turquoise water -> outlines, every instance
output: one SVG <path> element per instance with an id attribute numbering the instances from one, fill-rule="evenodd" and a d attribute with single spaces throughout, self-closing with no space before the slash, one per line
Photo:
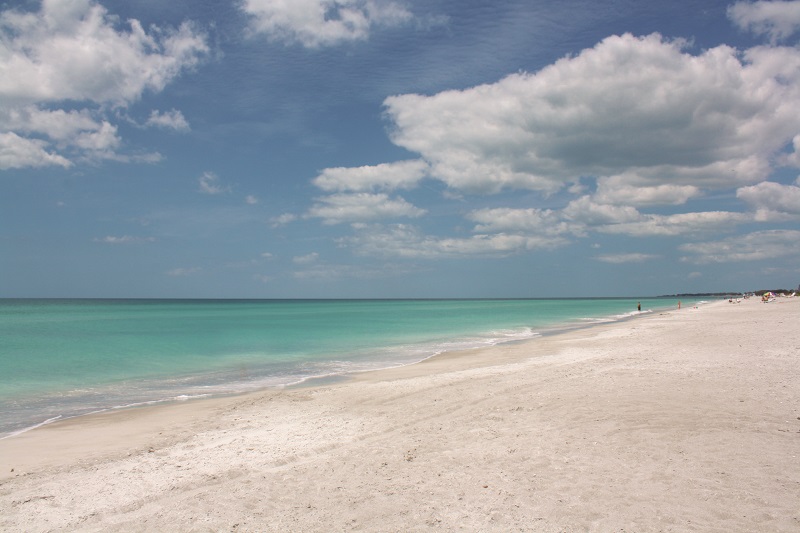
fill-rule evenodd
<path id="1" fill-rule="evenodd" d="M 291 385 L 312 377 L 342 374 L 414 363 L 444 351 L 477 347 L 533 337 L 553 328 L 606 320 L 618 320 L 636 313 L 636 299 L 464 300 L 0 300 L 0 438 L 51 420 L 126 406 Z M 640 299 L 643 311 L 675 307 L 677 299 Z"/>

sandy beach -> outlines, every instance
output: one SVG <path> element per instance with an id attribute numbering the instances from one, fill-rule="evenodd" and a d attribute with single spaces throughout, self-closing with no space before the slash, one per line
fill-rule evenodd
<path id="1" fill-rule="evenodd" d="M 87 416 L 46 426 L 0 441 L 0 528 L 4 531 L 561 531 L 799 532 L 800 522 L 800 297 L 763 304 L 755 298 L 738 303 L 715 302 L 495 347 L 445 355 L 412 366 L 363 374 L 342 382 Z"/>

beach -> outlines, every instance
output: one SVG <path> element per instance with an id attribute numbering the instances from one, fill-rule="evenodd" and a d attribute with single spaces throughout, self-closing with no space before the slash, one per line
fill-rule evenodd
<path id="1" fill-rule="evenodd" d="M 737 303 L 725 301 L 655 313 L 508 344 L 444 354 L 414 365 L 359 374 L 347 380 L 308 382 L 307 386 L 83 416 L 41 427 L 0 441 L 0 528 L 4 531 L 581 531 L 800 531 L 800 298 L 780 298 L 766 305 L 754 298 Z"/>

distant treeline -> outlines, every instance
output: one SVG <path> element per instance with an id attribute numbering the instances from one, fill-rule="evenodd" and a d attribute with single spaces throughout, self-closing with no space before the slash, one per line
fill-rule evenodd
<path id="1" fill-rule="evenodd" d="M 765 290 L 760 290 L 744 292 L 738 292 L 734 291 L 730 292 L 700 293 L 684 293 L 672 295 L 665 295 L 659 297 L 670 298 L 693 298 L 710 297 L 719 298 L 738 297 L 744 294 L 753 294 L 757 296 L 763 296 L 766 292 L 771 292 L 775 294 L 783 294 L 788 295 L 796 292 L 795 290 L 779 289 L 769 289 L 771 290 L 763 289 Z M 798 292 L 800 292 L 800 288 L 798 288 Z"/>
<path id="2" fill-rule="evenodd" d="M 720 292 L 716 293 L 684 293 L 669 295 L 659 296 L 665 298 L 698 298 L 713 297 L 717 298 L 736 297 L 740 296 L 744 293 L 738 292 Z"/>
<path id="3" fill-rule="evenodd" d="M 764 296 L 762 295 L 768 292 L 771 292 L 775 294 L 783 294 L 787 295 L 791 294 L 795 292 L 794 290 L 780 289 L 774 289 L 772 290 L 762 290 L 754 291 L 754 294 L 758 296 Z"/>

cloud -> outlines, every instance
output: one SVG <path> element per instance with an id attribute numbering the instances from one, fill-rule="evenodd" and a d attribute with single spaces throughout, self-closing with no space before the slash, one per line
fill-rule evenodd
<path id="1" fill-rule="evenodd" d="M 563 211 L 563 216 L 572 221 L 587 226 L 603 226 L 608 225 L 639 222 L 643 219 L 643 215 L 633 207 L 629 206 L 622 206 L 606 204 L 595 202 L 590 196 L 586 195 L 570 202 Z"/>
<path id="2" fill-rule="evenodd" d="M 385 190 L 406 189 L 413 188 L 427 173 L 427 164 L 423 161 L 415 160 L 351 168 L 338 167 L 326 169 L 312 181 L 316 186 L 325 191 L 342 191 L 365 192 L 378 189 Z"/>
<path id="3" fill-rule="evenodd" d="M 750 31 L 757 35 L 766 35 L 774 43 L 788 38 L 800 28 L 800 1 L 759 1 L 755 2 L 738 2 L 728 8 L 728 16 L 739 28 Z"/>
<path id="4" fill-rule="evenodd" d="M 230 187 L 221 184 L 218 176 L 212 172 L 207 171 L 198 179 L 199 185 L 199 191 L 204 194 L 215 195 L 227 193 L 231 191 Z"/>
<path id="5" fill-rule="evenodd" d="M 499 233 L 494 235 L 480 234 L 464 238 L 441 238 L 422 234 L 417 228 L 403 224 L 387 225 L 356 225 L 356 235 L 339 239 L 339 244 L 353 248 L 358 254 L 371 256 L 433 259 L 467 257 L 492 257 L 509 255 L 524 251 L 540 249 L 551 249 L 567 244 L 568 240 L 558 237 Z"/>
<path id="6" fill-rule="evenodd" d="M 313 252 L 305 255 L 293 257 L 292 261 L 296 264 L 304 265 L 316 262 L 319 258 L 319 254 L 317 252 Z"/>
<path id="7" fill-rule="evenodd" d="M 255 205 L 259 203 L 259 201 L 257 197 L 253 195 L 247 195 L 245 198 L 245 203 L 249 205 Z"/>
<path id="8" fill-rule="evenodd" d="M 298 43 L 308 48 L 316 48 L 367 39 L 372 29 L 377 26 L 391 27 L 405 24 L 414 17 L 402 4 L 390 1 L 372 0 L 293 0 L 289 2 L 278 2 L 271 0 L 245 0 L 240 4 L 242 10 L 251 17 L 251 27 L 254 32 L 264 34 L 271 39 L 288 43 Z"/>
<path id="9" fill-rule="evenodd" d="M 298 219 L 297 215 L 289 213 L 285 213 L 270 219 L 270 223 L 271 227 L 275 228 L 286 225 Z"/>
<path id="10" fill-rule="evenodd" d="M 637 253 L 623 253 L 619 254 L 607 254 L 596 256 L 593 258 L 599 261 L 613 264 L 636 263 L 640 263 L 658 258 L 659 256 L 651 254 Z"/>
<path id="11" fill-rule="evenodd" d="M 72 162 L 59 155 L 45 150 L 48 145 L 45 141 L 24 138 L 12 132 L 0 133 L 0 170 L 4 170 L 14 168 L 37 167 L 53 165 L 58 165 L 66 168 L 72 166 Z"/>
<path id="12" fill-rule="evenodd" d="M 107 244 L 130 244 L 151 242 L 155 242 L 156 239 L 152 237 L 138 237 L 126 235 L 122 236 L 107 236 L 100 238 L 96 238 L 92 241 Z"/>
<path id="13" fill-rule="evenodd" d="M 500 208 L 484 209 L 471 212 L 467 218 L 478 223 L 473 230 L 483 233 L 519 233 L 527 235 L 554 236 L 586 236 L 590 231 L 639 237 L 650 236 L 677 236 L 729 229 L 738 224 L 753 221 L 753 216 L 745 213 L 714 211 L 708 212 L 681 213 L 670 215 L 644 214 L 632 207 L 597 203 L 588 195 L 572 201 L 563 210 L 553 210 Z"/>
<path id="14" fill-rule="evenodd" d="M 637 237 L 662 236 L 678 236 L 720 231 L 728 231 L 733 229 L 736 225 L 753 221 L 752 215 L 744 213 L 721 211 L 682 213 L 670 215 L 642 214 L 639 220 L 608 224 L 595 228 L 600 232 L 612 234 L 620 234 Z"/>
<path id="15" fill-rule="evenodd" d="M 683 244 L 678 249 L 691 255 L 683 257 L 682 261 L 697 263 L 713 263 L 767 260 L 774 258 L 800 255 L 800 250 L 797 245 L 800 240 L 800 231 L 794 230 L 764 230 L 716 241 Z"/>
<path id="16" fill-rule="evenodd" d="M 757 185 L 739 188 L 736 192 L 736 196 L 757 210 L 756 216 L 758 220 L 765 221 L 779 219 L 794 218 L 800 217 L 800 186 L 787 185 L 766 181 Z"/>
<path id="17" fill-rule="evenodd" d="M 322 218 L 325 224 L 331 225 L 346 222 L 360 222 L 385 218 L 410 217 L 419 217 L 426 211 L 416 207 L 399 197 L 392 199 L 387 194 L 353 193 L 355 194 L 340 193 L 316 199 L 318 203 L 309 209 L 308 216 L 316 218 Z"/>
<path id="18" fill-rule="evenodd" d="M 145 125 L 168 129 L 173 129 L 179 131 L 186 131 L 190 130 L 190 126 L 181 112 L 177 110 L 173 109 L 167 112 L 161 114 L 158 110 L 153 110 Z"/>
<path id="19" fill-rule="evenodd" d="M 484 233 L 523 232 L 529 234 L 558 235 L 569 233 L 580 233 L 583 228 L 564 219 L 558 211 L 532 208 L 526 209 L 500 208 L 488 208 L 474 211 L 468 214 L 467 218 L 478 223 L 474 228 L 475 232 Z"/>
<path id="20" fill-rule="evenodd" d="M 793 139 L 800 117 L 800 50 L 789 48 L 754 48 L 743 53 L 724 45 L 693 55 L 685 52 L 685 42 L 664 40 L 658 33 L 639 38 L 627 34 L 609 37 L 574 57 L 566 57 L 536 73 L 515 73 L 496 82 L 463 90 L 450 90 L 429 96 L 410 94 L 388 97 L 384 102 L 386 113 L 393 123 L 392 142 L 417 154 L 430 165 L 430 177 L 441 180 L 451 188 L 478 194 L 496 193 L 505 189 L 531 189 L 550 194 L 575 184 L 584 176 L 600 178 L 600 194 L 613 203 L 628 202 L 644 205 L 659 203 L 678 204 L 699 194 L 700 190 L 752 184 L 765 179 L 771 170 L 771 158 Z"/>
<path id="21" fill-rule="evenodd" d="M 684 204 L 691 198 L 699 196 L 701 192 L 699 188 L 693 185 L 680 185 L 664 184 L 653 186 L 628 184 L 624 175 L 598 179 L 598 186 L 593 198 L 600 203 L 607 204 L 637 206 L 637 207 L 657 205 L 679 205 Z M 629 181 L 635 182 L 635 178 Z"/>
<path id="22" fill-rule="evenodd" d="M 157 156 L 129 157 L 117 153 L 122 143 L 109 113 L 139 100 L 145 91 L 159 92 L 183 71 L 193 67 L 208 50 L 204 35 L 187 22 L 176 29 L 152 27 L 146 32 L 137 20 L 128 20 L 125 28 L 105 8 L 90 0 L 50 0 L 42 2 L 39 12 L 27 12 L 13 9 L 0 12 L 0 135 L 0 153 L 12 155 L 4 157 L 3 169 L 53 165 L 67 166 L 75 160 L 113 159 L 123 161 L 153 160 Z M 150 116 L 161 123 L 171 119 L 173 125 L 178 125 L 179 114 Z"/>

